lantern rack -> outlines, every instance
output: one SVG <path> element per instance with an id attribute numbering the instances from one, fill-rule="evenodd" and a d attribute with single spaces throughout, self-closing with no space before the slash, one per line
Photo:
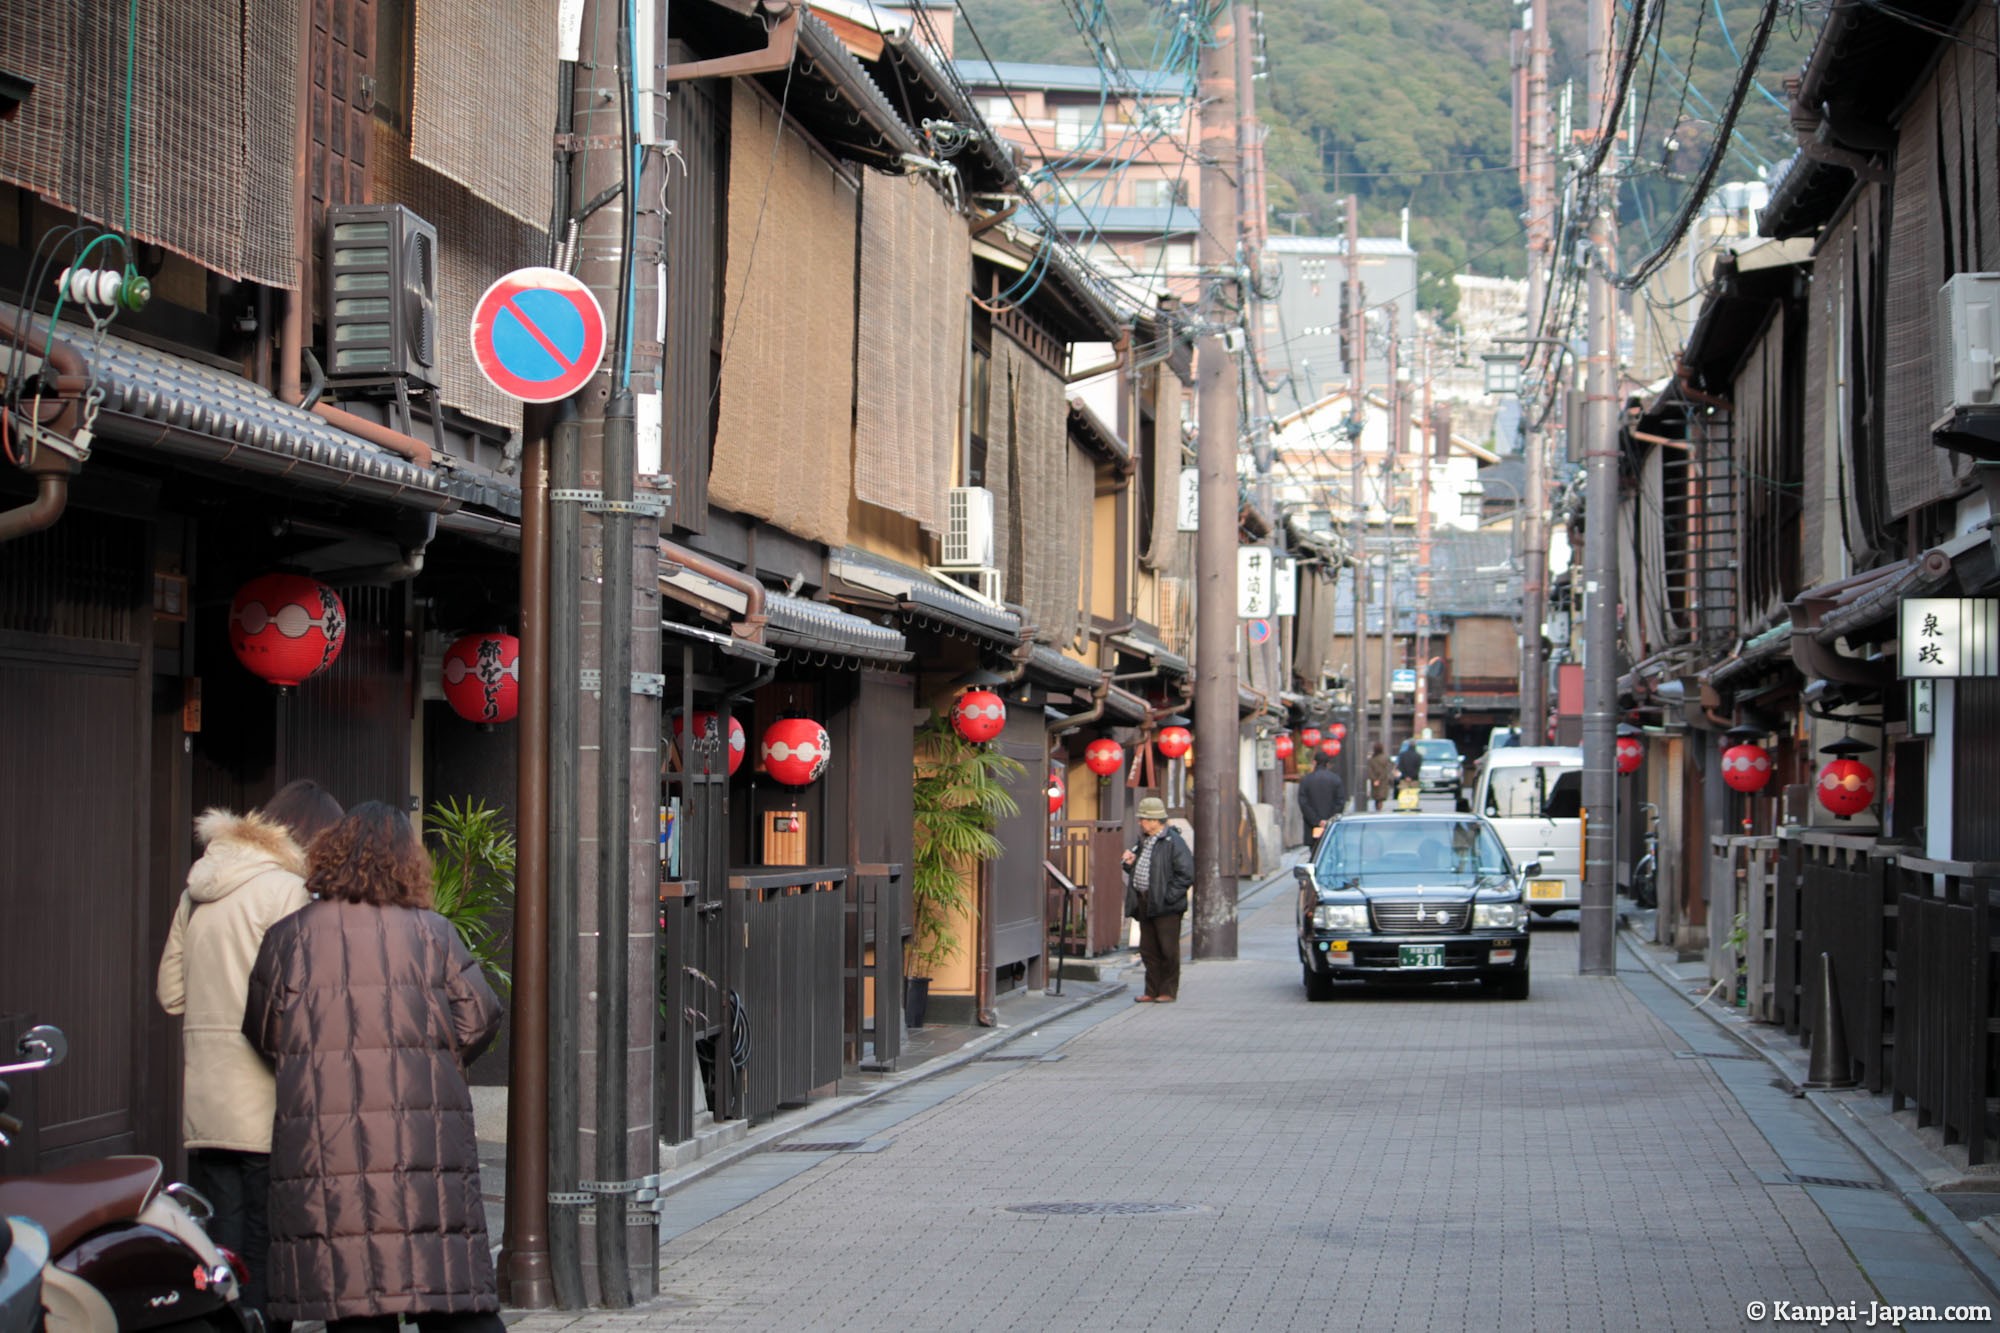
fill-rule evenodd
<path id="1" fill-rule="evenodd" d="M 657 698 L 664 698 L 666 678 L 663 673 L 635 672 L 630 673 L 630 693 Z M 588 693 L 602 693 L 602 671 L 598 668 L 583 668 L 578 671 L 579 687 Z"/>

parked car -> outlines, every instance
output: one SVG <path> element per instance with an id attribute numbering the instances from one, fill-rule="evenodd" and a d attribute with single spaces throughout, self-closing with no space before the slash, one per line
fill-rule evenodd
<path id="1" fill-rule="evenodd" d="M 1490 821 L 1516 862 L 1536 862 L 1540 868 L 1525 885 L 1525 900 L 1536 916 L 1581 907 L 1582 852 L 1585 829 L 1581 797 L 1583 761 L 1581 747 L 1507 746 L 1486 756 L 1473 800 L 1473 810 Z"/>
<path id="2" fill-rule="evenodd" d="M 1538 866 L 1517 867 L 1493 826 L 1477 815 L 1435 813 L 1397 814 L 1353 814 L 1333 825 L 1310 863 L 1298 867 L 1297 938 L 1304 987 L 1309 1001 L 1330 1000 L 1342 980 L 1427 982 L 1479 980 L 1506 999 L 1527 999 L 1530 985 L 1528 918 L 1522 883 Z"/>

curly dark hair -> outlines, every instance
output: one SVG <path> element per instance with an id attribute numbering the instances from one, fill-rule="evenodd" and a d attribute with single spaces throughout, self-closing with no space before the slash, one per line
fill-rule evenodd
<path id="1" fill-rule="evenodd" d="M 320 898 L 383 906 L 430 908 L 433 904 L 431 860 L 407 817 L 395 807 L 379 802 L 366 802 L 354 807 L 344 818 L 313 841 L 305 887 Z"/>

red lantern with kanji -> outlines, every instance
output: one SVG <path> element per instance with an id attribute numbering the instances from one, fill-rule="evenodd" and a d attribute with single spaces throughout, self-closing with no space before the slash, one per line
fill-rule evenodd
<path id="1" fill-rule="evenodd" d="M 1329 757 L 1336 757 L 1341 753 L 1342 743 L 1339 738 L 1328 737 L 1319 744 L 1318 748 L 1321 753 Z"/>
<path id="2" fill-rule="evenodd" d="M 1066 795 L 1066 787 L 1060 772 L 1053 769 L 1049 772 L 1047 792 L 1050 814 L 1058 813 L 1062 808 Z"/>
<path id="3" fill-rule="evenodd" d="M 694 739 L 688 752 L 684 754 L 683 764 L 687 771 L 697 771 L 704 775 L 713 774 L 716 756 L 725 752 L 716 713 L 706 710 L 696 710 L 693 714 Z M 726 773 L 733 776 L 741 766 L 747 751 L 747 734 L 741 722 L 730 715 L 728 722 L 726 749 Z M 672 731 L 676 742 L 680 743 L 683 733 L 682 718 L 677 714 L 672 721 Z"/>
<path id="4" fill-rule="evenodd" d="M 1286 732 L 1280 732 L 1273 739 L 1274 753 L 1281 762 L 1290 759 L 1295 752 L 1295 743 L 1291 735 Z"/>
<path id="5" fill-rule="evenodd" d="M 830 746 L 826 731 L 817 721 L 802 717 L 789 717 L 775 722 L 764 732 L 760 745 L 760 759 L 767 772 L 777 781 L 786 785 L 804 787 L 817 780 L 824 773 L 830 758 Z"/>
<path id="6" fill-rule="evenodd" d="M 984 743 L 996 739 L 1004 730 L 1006 719 L 1006 705 L 997 693 L 984 689 L 972 689 L 962 694 L 953 706 L 951 717 L 953 728 L 963 739 L 973 743 Z"/>
<path id="7" fill-rule="evenodd" d="M 1300 740 L 1308 749 L 1316 747 L 1320 744 L 1323 734 L 1318 727 L 1308 726 L 1300 730 Z"/>
<path id="8" fill-rule="evenodd" d="M 1108 777 L 1119 770 L 1124 760 L 1124 751 L 1119 743 L 1109 738 L 1100 738 L 1093 741 L 1085 748 L 1084 761 L 1087 768 L 1099 777 Z"/>
<path id="9" fill-rule="evenodd" d="M 303 575 L 276 573 L 256 578 L 239 589 L 231 605 L 228 633 L 232 650 L 246 669 L 279 687 L 293 687 L 330 666 L 340 654 L 348 623 L 341 599 L 331 587 Z"/>
<path id="10" fill-rule="evenodd" d="M 1344 723 L 1334 723 L 1331 728 L 1331 734 L 1335 740 L 1344 740 L 1348 730 Z"/>
<path id="11" fill-rule="evenodd" d="M 1867 809 L 1875 801 L 1876 775 L 1868 765 L 1858 760 L 1842 757 L 1832 761 L 1820 771 L 1816 794 L 1820 804 L 1840 818 L 1848 818 Z"/>
<path id="12" fill-rule="evenodd" d="M 1644 755 L 1644 746 L 1637 738 L 1628 736 L 1619 736 L 1616 741 L 1615 765 L 1618 773 L 1622 775 L 1629 775 L 1637 771 L 1641 765 Z"/>
<path id="13" fill-rule="evenodd" d="M 1754 793 L 1762 790 L 1768 783 L 1772 769 L 1769 753 L 1763 747 L 1754 743 L 1744 742 L 1723 750 L 1721 758 L 1723 781 L 1734 790 L 1746 793 Z"/>
<path id="14" fill-rule="evenodd" d="M 1162 755 L 1169 759 L 1176 759 L 1186 754 L 1193 744 L 1192 732 L 1184 726 L 1174 725 L 1162 729 L 1157 738 L 1157 745 Z"/>
<path id="15" fill-rule="evenodd" d="M 519 711 L 519 640 L 502 632 L 462 636 L 446 649 L 441 668 L 443 691 L 447 702 L 462 719 L 481 724 L 497 724 L 514 721 Z"/>

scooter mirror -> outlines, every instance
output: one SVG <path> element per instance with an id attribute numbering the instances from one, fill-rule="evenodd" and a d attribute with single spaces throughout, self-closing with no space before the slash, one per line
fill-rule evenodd
<path id="1" fill-rule="evenodd" d="M 59 1029 L 51 1025 L 39 1025 L 26 1031 L 17 1042 L 15 1063 L 0 1065 L 0 1075 L 39 1071 L 60 1064 L 66 1057 L 68 1048 L 65 1036 Z"/>

